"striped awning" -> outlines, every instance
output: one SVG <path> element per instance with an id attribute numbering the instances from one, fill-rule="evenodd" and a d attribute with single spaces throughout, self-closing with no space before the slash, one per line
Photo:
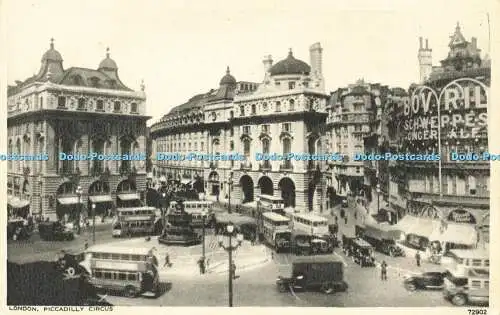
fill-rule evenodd
<path id="1" fill-rule="evenodd" d="M 79 199 L 77 196 L 74 196 L 70 197 L 63 197 L 57 198 L 58 202 L 62 204 L 63 205 L 69 205 L 78 204 Z M 84 203 L 83 202 L 80 197 L 80 203 Z"/>
<path id="2" fill-rule="evenodd" d="M 118 194 L 117 196 L 120 200 L 125 201 L 136 200 L 140 200 L 140 197 L 138 193 L 127 193 L 125 194 Z"/>
<path id="3" fill-rule="evenodd" d="M 93 203 L 99 203 L 108 202 L 112 202 L 113 200 L 111 196 L 109 195 L 97 195 L 93 196 L 89 196 L 89 200 Z"/>

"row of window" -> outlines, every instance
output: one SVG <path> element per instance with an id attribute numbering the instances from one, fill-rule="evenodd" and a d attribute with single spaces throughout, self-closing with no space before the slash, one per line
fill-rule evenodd
<path id="1" fill-rule="evenodd" d="M 292 130 L 291 123 L 283 123 L 282 122 L 281 127 L 282 132 L 288 132 L 288 133 L 292 132 Z M 242 126 L 242 134 L 246 134 L 247 135 L 251 134 L 251 127 L 253 126 L 247 126 L 249 125 L 245 126 Z M 261 125 L 261 132 L 264 133 L 269 133 L 270 131 L 270 125 L 266 125 Z"/>
<path id="2" fill-rule="evenodd" d="M 114 280 L 131 281 L 140 281 L 140 273 L 135 272 L 117 271 L 112 271 L 95 269 L 93 272 L 93 276 L 98 279 Z"/>
<path id="3" fill-rule="evenodd" d="M 288 110 L 290 111 L 294 111 L 295 109 L 295 100 L 291 99 L 288 103 Z M 282 110 L 282 105 L 280 101 L 276 101 L 275 104 L 275 112 L 281 112 Z M 257 113 L 257 106 L 256 104 L 252 104 L 250 114 L 252 115 L 256 115 Z M 268 103 L 264 102 L 261 106 L 262 106 L 262 111 L 265 112 L 269 111 L 269 108 Z M 245 109 L 245 105 L 241 105 L 240 108 L 240 116 L 245 116 L 246 112 Z"/>
<path id="4" fill-rule="evenodd" d="M 95 259 L 111 260 L 130 261 L 147 261 L 149 260 L 148 256 L 144 255 L 130 254 L 126 254 L 106 253 L 92 253 L 92 258 Z"/>
<path id="5" fill-rule="evenodd" d="M 78 102 L 77 109 L 80 110 L 86 110 L 87 108 L 86 103 L 86 99 L 84 98 L 79 98 L 77 102 Z M 67 98 L 68 97 L 60 96 L 58 98 L 58 108 L 66 108 Z M 121 102 L 117 101 L 116 100 L 113 104 L 113 108 L 114 112 L 121 112 L 122 110 L 122 106 Z M 96 111 L 104 111 L 104 101 L 100 99 L 96 101 Z M 138 107 L 137 103 L 131 103 L 130 113 L 138 113 Z"/>
<path id="6" fill-rule="evenodd" d="M 324 221 L 314 221 L 300 217 L 294 216 L 293 221 L 295 222 L 293 223 L 298 223 L 310 226 L 318 227 L 321 226 L 326 226 L 328 222 Z"/>

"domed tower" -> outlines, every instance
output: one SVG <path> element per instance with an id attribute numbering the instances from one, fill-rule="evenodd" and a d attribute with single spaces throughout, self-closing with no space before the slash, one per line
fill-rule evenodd
<path id="1" fill-rule="evenodd" d="M 234 93 L 236 89 L 237 85 L 237 82 L 234 76 L 233 77 L 230 73 L 229 65 L 226 70 L 226 74 L 221 79 L 219 84 L 220 86 L 218 90 L 216 95 L 212 99 L 213 101 L 218 100 L 232 100 L 234 97 Z"/>
<path id="2" fill-rule="evenodd" d="M 47 76 L 47 79 L 51 80 L 55 77 L 64 73 L 63 64 L 62 66 L 63 60 L 61 55 L 54 47 L 54 40 L 52 37 L 50 44 L 50 48 L 44 54 L 41 60 L 41 67 L 39 73 L 40 76 Z"/>
<path id="3" fill-rule="evenodd" d="M 116 62 L 112 59 L 110 57 L 109 48 L 107 48 L 106 51 L 106 58 L 100 62 L 98 69 L 98 71 L 105 73 L 107 75 L 112 78 L 118 81 L 118 77 L 117 73 L 118 69 Z"/>
<path id="4" fill-rule="evenodd" d="M 283 75 L 309 75 L 311 71 L 310 66 L 306 63 L 302 61 L 294 58 L 291 48 L 286 59 L 280 61 L 270 68 L 270 73 L 272 76 Z"/>

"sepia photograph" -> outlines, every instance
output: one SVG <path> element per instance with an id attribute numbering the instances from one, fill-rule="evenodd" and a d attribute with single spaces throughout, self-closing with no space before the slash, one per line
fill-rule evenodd
<path id="1" fill-rule="evenodd" d="M 294 307 L 337 308 L 410 307 L 463 308 L 460 314 L 487 314 L 490 301 L 490 200 L 492 165 L 500 161 L 500 153 L 490 146 L 488 127 L 496 122 L 489 112 L 494 18 L 488 1 L 274 1 L 97 1 L 27 0 L 0 2 L 4 33 L 2 47 L 6 78 L 1 78 L 5 95 L 5 144 L 0 151 L 0 163 L 5 166 L 5 221 L 6 304 L 11 311 L 112 311 L 114 307 Z"/>

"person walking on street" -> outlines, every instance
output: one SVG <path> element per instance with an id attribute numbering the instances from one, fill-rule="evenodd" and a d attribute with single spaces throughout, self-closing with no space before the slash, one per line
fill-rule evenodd
<path id="1" fill-rule="evenodd" d="M 421 267 L 420 266 L 421 257 L 420 254 L 418 250 L 415 256 L 417 267 Z"/>
<path id="2" fill-rule="evenodd" d="M 84 250 L 87 250 L 89 248 L 89 244 L 87 239 L 84 244 Z"/>
<path id="3" fill-rule="evenodd" d="M 199 269 L 200 271 L 200 275 L 201 275 L 205 274 L 205 259 L 206 258 L 202 257 L 198 260 Z"/>
<path id="4" fill-rule="evenodd" d="M 171 267 L 172 263 L 171 265 L 169 254 L 167 253 L 165 256 L 165 262 L 164 267 L 166 266 Z"/>
<path id="5" fill-rule="evenodd" d="M 382 261 L 381 268 L 381 280 L 383 281 L 387 281 L 387 264 L 384 259 L 384 261 Z"/>
<path id="6" fill-rule="evenodd" d="M 232 275 L 233 279 L 236 279 L 237 278 L 236 273 L 236 266 L 234 261 L 232 261 L 231 265 Z"/>

